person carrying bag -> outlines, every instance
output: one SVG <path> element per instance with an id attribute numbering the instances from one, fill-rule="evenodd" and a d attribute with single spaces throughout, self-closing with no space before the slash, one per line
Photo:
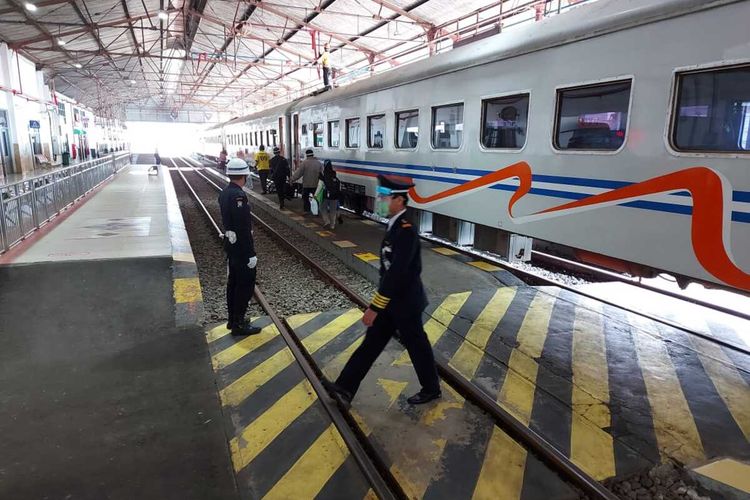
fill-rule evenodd
<path id="1" fill-rule="evenodd" d="M 324 161 L 324 168 L 320 176 L 318 191 L 316 191 L 316 200 L 320 196 L 321 215 L 324 223 L 324 227 L 328 227 L 334 231 L 338 216 L 338 208 L 340 196 L 340 182 L 336 175 L 336 173 L 330 160 Z"/>

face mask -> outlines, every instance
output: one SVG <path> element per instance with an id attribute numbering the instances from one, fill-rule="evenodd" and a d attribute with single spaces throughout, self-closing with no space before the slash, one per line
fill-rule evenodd
<path id="1" fill-rule="evenodd" d="M 379 216 L 383 218 L 389 217 L 389 207 L 391 199 L 392 193 L 391 189 L 380 186 L 378 186 L 377 191 L 377 197 L 375 201 L 375 213 Z"/>

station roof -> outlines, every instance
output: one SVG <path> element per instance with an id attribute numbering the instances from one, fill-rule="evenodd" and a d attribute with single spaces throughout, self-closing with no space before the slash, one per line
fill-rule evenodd
<path id="1" fill-rule="evenodd" d="M 214 121 L 290 101 L 320 88 L 322 84 L 316 60 L 324 43 L 330 44 L 331 63 L 341 84 L 366 77 L 499 31 L 515 24 L 561 11 L 582 0 L 321 0 L 317 0 L 37 0 L 0 0 L 0 39 L 36 63 L 54 83 L 55 89 L 93 108 L 103 116 L 136 119 L 177 119 L 187 114 L 189 121 Z"/>

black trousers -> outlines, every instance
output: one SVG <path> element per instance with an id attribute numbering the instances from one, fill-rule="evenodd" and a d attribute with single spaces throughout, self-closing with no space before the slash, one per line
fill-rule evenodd
<path id="1" fill-rule="evenodd" d="M 303 187 L 303 191 L 302 193 L 303 199 L 303 203 L 304 211 L 309 213 L 311 210 L 310 201 L 309 197 L 311 196 L 309 195 L 314 195 L 316 188 L 309 188 Z"/>
<path id="2" fill-rule="evenodd" d="M 406 348 L 423 390 L 430 392 L 440 391 L 439 381 L 432 348 L 423 327 L 421 319 L 421 312 L 404 318 L 392 316 L 385 312 L 380 312 L 373 325 L 367 331 L 363 342 L 355 351 L 343 369 L 336 382 L 340 386 L 354 395 L 357 391 L 362 381 L 397 329 L 402 342 Z"/>
<path id="3" fill-rule="evenodd" d="M 258 170 L 258 174 L 259 174 L 262 191 L 263 194 L 267 193 L 267 182 L 269 174 L 269 170 L 263 169 L 265 170 Z"/>
<path id="4" fill-rule="evenodd" d="M 280 209 L 284 209 L 284 205 L 286 196 L 286 185 L 284 184 L 276 184 L 277 193 L 279 204 Z"/>
<path id="5" fill-rule="evenodd" d="M 256 278 L 256 269 L 251 269 L 247 267 L 247 259 L 237 259 L 229 257 L 228 266 L 227 299 L 228 324 L 240 326 L 244 322 L 249 302 L 253 294 Z"/>
<path id="6" fill-rule="evenodd" d="M 327 87 L 331 86 L 330 85 L 330 74 L 331 70 L 330 67 L 324 66 L 323 67 L 323 77 L 324 85 Z"/>

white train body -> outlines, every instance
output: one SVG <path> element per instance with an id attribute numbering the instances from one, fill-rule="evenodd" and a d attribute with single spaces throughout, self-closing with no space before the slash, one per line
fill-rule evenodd
<path id="1" fill-rule="evenodd" d="M 310 146 L 318 158 L 332 159 L 343 182 L 363 186 L 366 196 L 373 196 L 377 173 L 396 175 L 414 180 L 415 208 L 693 278 L 750 292 L 750 38 L 748 1 L 650 0 L 604 0 L 559 16 L 484 40 L 341 89 L 300 100 L 286 108 L 282 122 L 297 140 L 284 142 L 286 154 L 297 158 Z M 404 134 L 416 124 L 405 119 L 397 128 L 397 112 L 418 110 L 418 140 Z M 360 118 L 359 145 L 348 148 L 346 119 Z M 279 123 L 279 107 L 269 114 L 259 113 L 241 123 Z M 382 115 L 386 125 L 380 136 L 370 134 L 368 117 Z M 331 148 L 329 122 L 339 120 L 339 146 Z M 707 81 L 714 81 L 716 96 L 705 96 L 696 89 Z M 312 124 L 322 124 L 322 137 L 315 142 Z M 463 104 L 461 125 L 455 119 L 458 111 L 457 104 Z M 717 128 L 717 114 L 731 112 Z M 376 117 L 372 130 L 382 130 Z M 225 131 L 241 125 L 229 123 Z"/>

